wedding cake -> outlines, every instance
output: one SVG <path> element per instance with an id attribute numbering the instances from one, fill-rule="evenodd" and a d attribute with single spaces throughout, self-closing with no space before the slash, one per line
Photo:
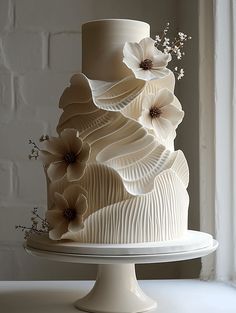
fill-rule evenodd
<path id="1" fill-rule="evenodd" d="M 188 165 L 182 151 L 173 149 L 177 126 L 182 122 L 184 114 L 180 103 L 174 94 L 175 76 L 168 66 L 171 59 L 171 53 L 160 51 L 156 45 L 156 41 L 150 38 L 150 26 L 144 22 L 129 20 L 99 20 L 86 23 L 82 27 L 82 72 L 73 76 L 70 83 L 61 96 L 59 106 L 62 112 L 57 128 L 58 136 L 46 138 L 43 142 L 39 154 L 43 163 L 48 187 L 48 209 L 46 213 L 46 219 L 49 226 L 49 238 L 53 240 L 70 240 L 81 243 L 101 243 L 108 244 L 156 242 L 176 239 L 186 234 L 187 228 L 189 198 L 186 190 L 189 179 Z"/>

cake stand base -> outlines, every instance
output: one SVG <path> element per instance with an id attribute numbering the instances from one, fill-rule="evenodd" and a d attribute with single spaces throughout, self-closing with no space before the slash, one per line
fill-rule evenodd
<path id="1" fill-rule="evenodd" d="M 91 291 L 83 298 L 76 301 L 75 307 L 80 310 L 93 313 L 136 313 L 149 311 L 157 307 L 157 303 L 142 292 L 138 284 L 135 272 L 135 264 L 156 263 L 169 262 L 192 259 L 205 256 L 216 250 L 218 243 L 208 234 L 195 231 L 188 231 L 184 237 L 171 241 L 143 244 L 119 244 L 115 245 L 93 244 L 83 244 L 67 242 L 54 242 L 43 236 L 35 236 L 28 240 L 25 245 L 26 251 L 33 255 L 57 261 L 79 263 L 98 264 L 98 272 L 96 282 Z"/>
<path id="2" fill-rule="evenodd" d="M 98 266 L 98 270 L 96 282 L 90 293 L 75 303 L 76 308 L 84 311 L 100 313 L 111 312 L 121 313 L 138 312 L 144 312 L 153 309 L 157 306 L 157 303 L 146 295 L 143 292 L 139 286 L 136 277 L 134 264 L 102 264 Z"/>

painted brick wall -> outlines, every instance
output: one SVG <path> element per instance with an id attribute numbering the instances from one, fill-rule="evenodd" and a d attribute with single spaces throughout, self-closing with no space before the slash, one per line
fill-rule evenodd
<path id="1" fill-rule="evenodd" d="M 72 74 L 80 70 L 81 62 L 81 24 L 89 20 L 103 18 L 126 18 L 137 19 L 149 22 L 155 34 L 167 21 L 171 21 L 174 28 L 177 20 L 176 13 L 176 0 L 159 0 L 157 4 L 155 0 L 51 0 L 0 0 L 0 144 L 0 264 L 4 264 L 0 269 L 0 279 L 37 279 L 90 278 L 95 276 L 95 268 L 91 266 L 85 266 L 63 265 L 33 258 L 25 253 L 22 247 L 23 235 L 13 229 L 16 224 L 29 225 L 30 212 L 36 205 L 43 210 L 46 206 L 46 189 L 44 176 L 40 162 L 28 161 L 28 154 L 30 150 L 28 143 L 29 138 L 36 140 L 43 134 L 55 134 L 55 127 L 60 114 L 58 107 L 58 101 Z"/>

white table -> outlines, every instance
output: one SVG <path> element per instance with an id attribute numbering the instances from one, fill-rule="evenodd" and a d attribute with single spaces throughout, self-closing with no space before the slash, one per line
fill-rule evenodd
<path id="1" fill-rule="evenodd" d="M 196 280 L 147 280 L 145 281 L 140 281 L 141 288 L 145 291 L 145 293 L 158 302 L 158 308 L 152 312 L 165 313 L 236 313 L 236 289 L 223 283 L 211 282 L 204 282 Z M 0 313 L 78 313 L 79 311 L 73 307 L 72 303 L 78 299 L 78 291 L 82 298 L 89 291 L 95 282 L 90 281 L 46 281 L 23 282 L 20 281 L 16 282 L 0 282 Z"/>

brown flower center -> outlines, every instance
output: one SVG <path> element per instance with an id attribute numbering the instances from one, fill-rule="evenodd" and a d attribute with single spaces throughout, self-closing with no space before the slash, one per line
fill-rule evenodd
<path id="1" fill-rule="evenodd" d="M 72 152 L 69 152 L 65 154 L 64 158 L 65 162 L 69 164 L 77 162 L 76 161 L 76 154 Z"/>
<path id="2" fill-rule="evenodd" d="M 140 63 L 140 68 L 142 68 L 144 70 L 149 70 L 153 67 L 153 63 L 152 60 L 148 59 L 146 59 Z"/>
<path id="3" fill-rule="evenodd" d="M 66 209 L 65 209 L 63 214 L 64 218 L 68 220 L 69 221 L 71 221 L 75 219 L 76 215 L 76 210 L 72 208 L 68 208 Z"/>
<path id="4" fill-rule="evenodd" d="M 161 114 L 161 110 L 156 106 L 152 106 L 150 109 L 149 113 L 152 119 L 158 118 Z"/>

